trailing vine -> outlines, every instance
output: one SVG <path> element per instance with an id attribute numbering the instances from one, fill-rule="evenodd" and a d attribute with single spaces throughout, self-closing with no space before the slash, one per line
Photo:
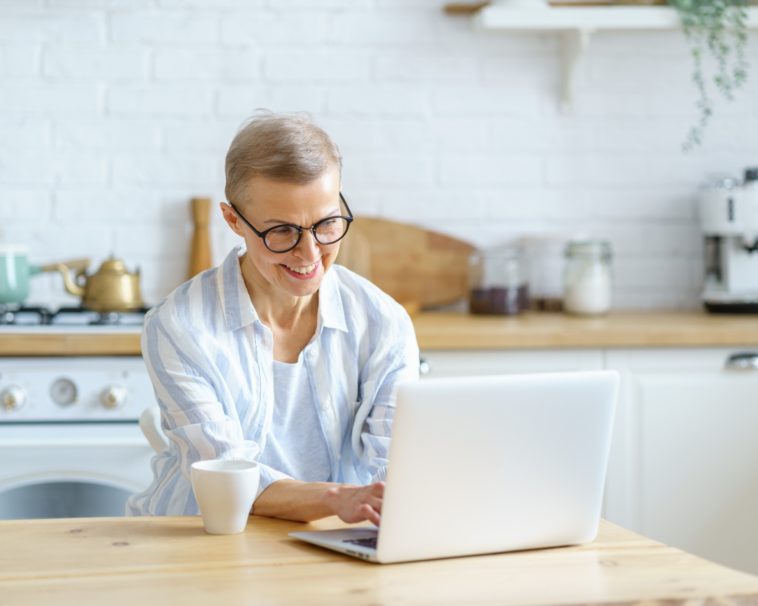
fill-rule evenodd
<path id="1" fill-rule="evenodd" d="M 697 92 L 696 106 L 699 111 L 698 123 L 691 127 L 683 144 L 684 151 L 689 151 L 702 144 L 703 134 L 713 114 L 713 103 L 709 79 L 706 74 L 705 60 L 710 57 L 715 63 L 715 72 L 711 79 L 718 92 L 729 101 L 733 100 L 735 90 L 743 85 L 747 77 L 748 65 L 745 57 L 747 40 L 747 0 L 667 0 L 678 11 L 685 35 L 690 47 L 693 63 L 692 80 Z"/>

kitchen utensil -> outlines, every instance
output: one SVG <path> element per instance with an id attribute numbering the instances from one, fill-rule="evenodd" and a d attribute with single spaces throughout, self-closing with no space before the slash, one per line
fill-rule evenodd
<path id="1" fill-rule="evenodd" d="M 69 293 L 82 298 L 82 305 L 89 309 L 103 313 L 110 312 L 123 312 L 135 310 L 143 307 L 140 291 L 140 274 L 139 269 L 134 272 L 129 272 L 121 260 L 111 257 L 100 266 L 96 273 L 87 276 L 84 269 L 78 268 L 74 279 L 71 275 L 72 267 L 64 263 L 58 263 L 55 268 L 62 274 L 65 288 Z"/>
<path id="2" fill-rule="evenodd" d="M 44 272 L 57 271 L 57 264 L 37 265 L 30 264 L 28 260 L 28 250 L 25 246 L 11 245 L 0 245 L 0 304 L 22 305 L 29 294 L 30 284 L 30 278 Z M 89 259 L 78 259 L 66 262 L 70 266 L 85 269 L 89 264 Z"/>
<path id="3" fill-rule="evenodd" d="M 341 247 L 338 262 L 366 277 L 410 310 L 454 303 L 466 298 L 468 291 L 468 269 L 469 257 L 475 249 L 467 242 L 430 230 L 413 225 L 380 218 L 356 217 Z"/>
<path id="4" fill-rule="evenodd" d="M 188 274 L 188 279 L 205 270 L 211 267 L 212 261 L 209 228 L 210 210 L 212 202 L 210 198 L 204 197 L 196 197 L 191 199 L 191 210 L 194 227 L 191 244 Z"/>

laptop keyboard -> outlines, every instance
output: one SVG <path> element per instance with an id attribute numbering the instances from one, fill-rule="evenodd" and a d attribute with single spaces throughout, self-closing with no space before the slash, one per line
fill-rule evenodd
<path id="1" fill-rule="evenodd" d="M 356 539 L 347 539 L 343 540 L 344 543 L 353 544 L 372 549 L 376 549 L 377 545 L 377 536 L 364 538 Z"/>

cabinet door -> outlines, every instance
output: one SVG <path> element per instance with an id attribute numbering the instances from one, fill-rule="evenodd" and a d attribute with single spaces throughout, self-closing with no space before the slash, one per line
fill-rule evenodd
<path id="1" fill-rule="evenodd" d="M 722 349 L 674 349 L 660 350 L 608 351 L 608 366 L 622 371 L 622 389 L 606 497 L 606 514 L 609 519 L 656 539 L 732 567 L 758 573 L 758 407 L 758 372 L 725 370 L 725 362 L 734 351 Z"/>
<path id="2" fill-rule="evenodd" d="M 432 377 L 471 376 L 482 375 L 583 370 L 595 370 L 603 368 L 603 352 L 599 350 L 582 349 L 584 350 L 517 350 L 511 351 L 495 350 L 491 351 L 477 350 L 468 351 L 456 350 L 443 351 L 439 350 L 422 352 L 422 375 Z"/>

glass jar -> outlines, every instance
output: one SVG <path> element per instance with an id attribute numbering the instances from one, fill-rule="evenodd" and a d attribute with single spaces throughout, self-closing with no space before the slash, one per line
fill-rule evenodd
<path id="1" fill-rule="evenodd" d="M 504 315 L 515 315 L 529 308 L 529 300 L 527 275 L 522 252 L 519 248 L 510 246 L 494 248 L 474 253 L 469 260 L 470 277 L 469 304 L 469 311 L 473 314 Z"/>
<path id="2" fill-rule="evenodd" d="M 564 308 L 567 312 L 582 315 L 601 315 L 610 311 L 612 290 L 611 247 L 610 242 L 598 240 L 569 241 L 565 251 L 566 262 L 564 280 Z"/>
<path id="3" fill-rule="evenodd" d="M 538 235 L 526 236 L 521 240 L 525 250 L 529 271 L 528 278 L 530 301 L 530 309 L 538 311 L 556 312 L 563 310 L 564 278 L 564 254 L 568 237 L 557 234 Z"/>

